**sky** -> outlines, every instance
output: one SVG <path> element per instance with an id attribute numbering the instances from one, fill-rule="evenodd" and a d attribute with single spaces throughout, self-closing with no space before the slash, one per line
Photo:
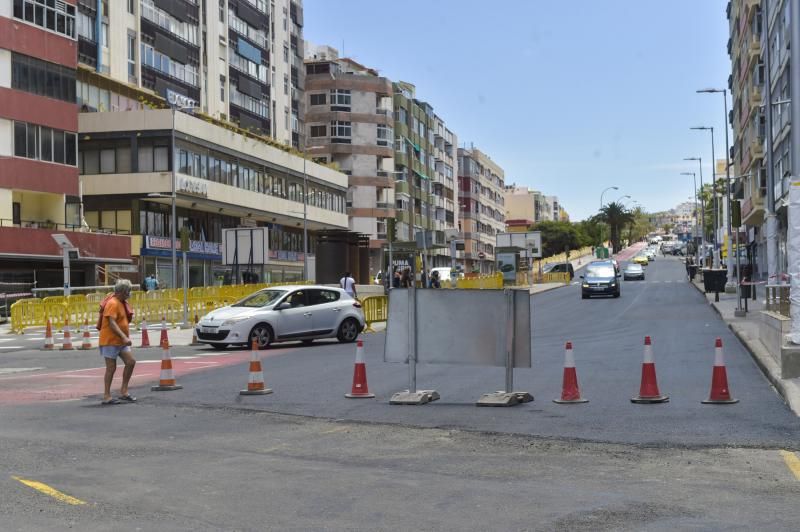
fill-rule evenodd
<path id="1" fill-rule="evenodd" d="M 692 177 L 680 173 L 700 172 L 698 162 L 682 161 L 686 157 L 702 157 L 704 182 L 711 182 L 711 132 L 688 130 L 692 126 L 714 126 L 715 156 L 723 159 L 725 151 L 723 94 L 695 94 L 697 88 L 726 88 L 731 63 L 727 55 L 728 25 L 725 0 L 495 0 L 405 0 L 401 2 L 366 0 L 304 0 L 304 38 L 315 44 L 327 44 L 389 78 L 416 84 L 417 98 L 429 102 L 458 137 L 459 146 L 473 144 L 504 168 L 506 184 L 524 185 L 558 197 L 574 222 L 598 213 L 602 190 L 617 185 L 603 196 L 604 202 L 617 201 L 652 212 L 667 210 L 693 197 Z"/>

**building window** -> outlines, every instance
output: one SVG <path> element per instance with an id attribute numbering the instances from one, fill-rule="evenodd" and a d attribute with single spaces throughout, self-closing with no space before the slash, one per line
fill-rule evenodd
<path id="1" fill-rule="evenodd" d="M 225 22 L 225 0 L 219 0 L 219 21 L 223 23 Z"/>
<path id="2" fill-rule="evenodd" d="M 283 88 L 284 86 L 284 93 L 285 95 L 289 95 L 289 85 L 290 87 L 289 81 L 289 77 L 288 75 L 284 75 Z"/>
<path id="3" fill-rule="evenodd" d="M 345 106 L 349 107 L 351 104 L 351 91 L 342 89 L 331 89 L 330 92 L 331 97 L 330 104 L 333 106 Z"/>
<path id="4" fill-rule="evenodd" d="M 310 94 L 310 105 L 314 106 L 321 105 L 325 105 L 327 102 L 325 92 L 320 94 Z"/>
<path id="5" fill-rule="evenodd" d="M 75 69 L 70 69 L 35 58 L 19 54 L 12 53 L 12 88 L 35 94 L 73 103 L 76 101 L 76 90 Z"/>
<path id="6" fill-rule="evenodd" d="M 136 0 L 127 0 L 127 9 L 128 13 L 133 14 L 135 14 L 135 8 Z"/>
<path id="7" fill-rule="evenodd" d="M 377 145 L 382 146 L 389 146 L 390 142 L 393 137 L 393 133 L 392 128 L 386 125 L 379 124 L 377 127 Z"/>
<path id="8" fill-rule="evenodd" d="M 22 122 L 14 122 L 14 156 L 76 166 L 76 152 L 77 146 L 76 133 L 59 130 Z"/>
<path id="9" fill-rule="evenodd" d="M 289 48 L 285 43 L 283 49 L 283 54 L 284 62 L 287 63 L 289 62 Z"/>
<path id="10" fill-rule="evenodd" d="M 66 36 L 75 39 L 75 19 L 76 7 L 61 1 L 57 2 L 53 0 L 14 0 L 13 9 L 13 16 L 18 19 Z"/>
<path id="11" fill-rule="evenodd" d="M 136 38 L 135 34 L 128 33 L 127 38 L 127 52 L 128 74 L 130 80 L 136 80 L 136 65 L 135 61 L 136 43 Z"/>
<path id="12" fill-rule="evenodd" d="M 350 143 L 351 139 L 351 122 L 347 121 L 331 121 L 331 127 L 330 134 L 332 138 L 331 142 Z"/>
<path id="13" fill-rule="evenodd" d="M 310 126 L 310 135 L 312 138 L 323 137 L 327 136 L 327 125 L 318 125 L 316 126 Z"/>
<path id="14" fill-rule="evenodd" d="M 401 123 L 406 124 L 407 122 L 407 113 L 405 108 L 400 106 L 395 114 L 395 120 Z"/>
<path id="15" fill-rule="evenodd" d="M 221 75 L 220 76 L 220 101 L 223 102 L 225 101 L 225 95 L 226 77 Z"/>

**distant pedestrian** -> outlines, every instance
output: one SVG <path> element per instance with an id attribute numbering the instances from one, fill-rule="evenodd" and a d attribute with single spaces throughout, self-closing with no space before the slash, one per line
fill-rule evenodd
<path id="1" fill-rule="evenodd" d="M 400 288 L 401 286 L 401 274 L 399 270 L 395 270 L 393 275 L 392 284 L 393 288 Z"/>
<path id="2" fill-rule="evenodd" d="M 144 283 L 146 292 L 147 291 L 151 291 L 159 289 L 158 288 L 158 282 L 153 274 L 149 274 L 146 278 Z"/>
<path id="3" fill-rule="evenodd" d="M 353 298 L 357 298 L 356 287 L 356 283 L 355 279 L 351 276 L 350 272 L 345 272 L 343 277 L 339 280 L 340 287 Z"/>
<path id="4" fill-rule="evenodd" d="M 441 288 L 440 277 L 440 275 L 438 271 L 433 271 L 431 275 L 430 286 L 430 288 L 438 289 Z"/>
<path id="5" fill-rule="evenodd" d="M 411 286 L 411 273 L 409 268 L 407 268 L 403 270 L 401 277 L 401 287 L 404 288 L 410 288 Z"/>
<path id="6" fill-rule="evenodd" d="M 136 398 L 128 394 L 128 387 L 136 362 L 132 355 L 131 348 L 132 342 L 129 335 L 129 323 L 133 316 L 130 307 L 126 302 L 131 293 L 131 284 L 129 280 L 121 279 L 116 282 L 113 295 L 105 300 L 102 306 L 102 320 L 99 339 L 100 353 L 105 362 L 106 368 L 104 379 L 104 392 L 102 404 L 106 405 L 117 404 L 121 402 L 135 402 Z M 121 357 L 124 364 L 123 376 L 120 391 L 120 396 L 112 399 L 111 392 L 111 386 L 117 365 L 116 358 Z"/>

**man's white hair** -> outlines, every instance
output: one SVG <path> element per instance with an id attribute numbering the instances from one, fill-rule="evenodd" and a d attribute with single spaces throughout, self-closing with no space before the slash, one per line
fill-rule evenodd
<path id="1" fill-rule="evenodd" d="M 130 281 L 126 279 L 120 279 L 116 281 L 114 288 L 114 293 L 116 294 L 128 296 L 131 292 L 132 286 Z"/>

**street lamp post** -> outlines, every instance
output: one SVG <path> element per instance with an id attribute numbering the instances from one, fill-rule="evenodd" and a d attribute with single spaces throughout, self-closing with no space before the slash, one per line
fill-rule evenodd
<path id="1" fill-rule="evenodd" d="M 730 168 L 730 149 L 729 144 L 728 121 L 727 89 L 722 89 L 709 88 L 696 91 L 698 93 L 722 93 L 724 106 L 725 140 L 726 151 L 725 156 L 727 197 L 727 238 L 728 240 L 727 265 L 729 281 L 733 279 L 733 262 L 732 249 L 735 243 L 736 251 L 736 277 L 738 282 L 741 278 L 739 242 L 739 227 L 736 228 L 735 239 L 732 230 L 732 198 Z M 741 298 L 739 295 L 740 290 L 737 283 L 737 305 L 736 314 L 743 316 L 744 314 L 741 307 Z M 769 87 L 767 91 L 769 99 Z"/>
<path id="2" fill-rule="evenodd" d="M 610 186 L 605 189 L 601 192 L 600 199 L 600 210 L 602 210 L 604 204 L 603 199 L 604 194 L 608 191 L 611 190 L 619 190 L 619 187 L 615 186 Z M 600 229 L 600 244 L 602 247 L 603 243 L 603 227 L 601 224 Z"/>
<path id="3" fill-rule="evenodd" d="M 705 259 L 705 250 L 706 252 L 705 244 L 706 240 L 705 229 L 705 208 L 704 199 L 702 193 L 704 185 L 703 186 L 702 167 L 702 157 L 690 157 L 688 158 L 684 158 L 685 161 L 697 161 L 699 165 L 700 187 L 700 198 L 701 204 L 700 208 L 701 212 L 701 223 L 702 225 L 700 235 L 701 233 L 701 246 L 703 250 L 702 258 Z M 701 265 L 699 262 L 698 267 Z"/>
<path id="4" fill-rule="evenodd" d="M 698 227 L 697 201 L 697 193 L 696 172 L 683 172 L 680 174 L 686 176 L 691 175 L 693 178 L 694 201 L 695 227 Z M 699 245 L 696 250 L 696 257 L 697 263 L 699 266 Z"/>
<path id="5" fill-rule="evenodd" d="M 714 205 L 714 212 L 713 219 L 714 229 L 712 242 L 714 246 L 713 263 L 714 268 L 719 268 L 718 251 L 718 240 L 717 233 L 719 228 L 718 215 L 719 210 L 718 205 L 716 186 L 716 165 L 715 152 L 714 131 L 713 127 L 700 126 L 698 127 L 691 127 L 691 130 L 710 131 L 711 137 L 712 161 L 712 190 Z M 732 272 L 729 271 L 729 277 Z"/>

